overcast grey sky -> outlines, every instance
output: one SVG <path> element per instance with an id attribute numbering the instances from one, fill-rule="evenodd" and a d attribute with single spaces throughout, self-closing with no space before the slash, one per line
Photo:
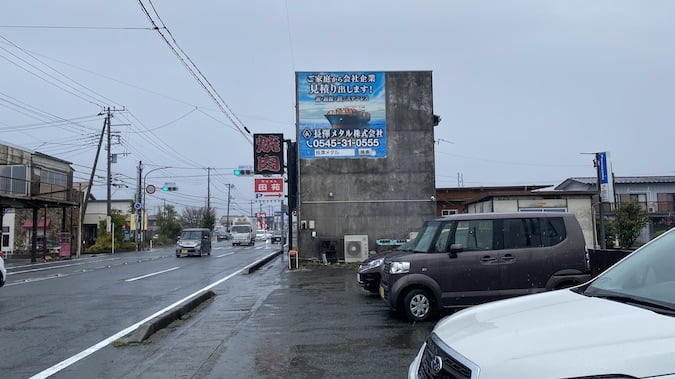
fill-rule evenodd
<path id="1" fill-rule="evenodd" d="M 464 186 L 556 184 L 571 176 L 593 176 L 592 156 L 581 153 L 609 151 L 615 175 L 675 175 L 672 122 L 675 118 L 675 1 L 569 0 L 551 1 L 353 0 L 230 0 L 152 1 L 165 26 L 232 111 L 252 133 L 280 132 L 295 140 L 295 71 L 433 71 L 434 112 L 443 118 L 436 130 L 436 187 L 456 187 L 460 175 Z M 146 197 L 149 207 L 167 204 L 205 206 L 207 167 L 211 167 L 211 196 L 218 215 L 224 215 L 227 202 L 226 184 L 235 184 L 233 212 L 269 211 L 271 204 L 254 202 L 252 178 L 234 178 L 232 169 L 252 163 L 252 146 L 188 72 L 152 27 L 138 0 L 95 1 L 87 0 L 25 0 L 4 2 L 0 9 L 0 140 L 72 161 L 79 182 L 88 179 L 104 117 L 96 115 L 106 106 L 127 109 L 114 115 L 113 129 L 119 131 L 120 141 L 112 150 L 120 155 L 113 169 L 116 184 L 129 185 L 115 190 L 114 198 L 133 198 L 139 159 L 143 161 L 146 171 L 168 165 L 176 168 L 155 171 L 148 176 L 148 183 L 175 182 L 181 191 Z M 94 192 L 100 199 L 106 195 L 102 179 L 98 179 Z M 98 175 L 105 176 L 105 162 L 100 160 Z M 143 0 L 150 13 L 152 4 Z"/>

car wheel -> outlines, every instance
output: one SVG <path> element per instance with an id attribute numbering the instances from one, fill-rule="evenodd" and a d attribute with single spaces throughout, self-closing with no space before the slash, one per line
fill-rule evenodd
<path id="1" fill-rule="evenodd" d="M 176 254 L 176 258 L 180 258 L 180 255 L 178 254 Z"/>
<path id="2" fill-rule="evenodd" d="M 413 289 L 406 294 L 403 301 L 403 311 L 407 317 L 412 321 L 424 321 L 428 319 L 432 312 L 432 303 L 427 291 L 420 289 Z"/>

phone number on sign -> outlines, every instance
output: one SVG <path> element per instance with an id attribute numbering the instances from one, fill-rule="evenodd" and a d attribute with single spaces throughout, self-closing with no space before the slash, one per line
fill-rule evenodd
<path id="1" fill-rule="evenodd" d="M 379 139 L 371 138 L 365 138 L 363 139 L 335 139 L 319 140 L 317 139 L 307 143 L 308 147 L 315 148 L 339 148 L 362 147 L 378 147 L 380 143 Z"/>

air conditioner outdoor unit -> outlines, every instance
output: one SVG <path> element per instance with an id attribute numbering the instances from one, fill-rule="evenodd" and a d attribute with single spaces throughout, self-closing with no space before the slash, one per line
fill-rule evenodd
<path id="1" fill-rule="evenodd" d="M 368 235 L 344 235 L 344 254 L 346 263 L 353 262 L 361 262 L 368 258 Z"/>
<path id="2" fill-rule="evenodd" d="M 655 207 L 648 207 L 648 213 L 654 213 L 655 211 Z"/>

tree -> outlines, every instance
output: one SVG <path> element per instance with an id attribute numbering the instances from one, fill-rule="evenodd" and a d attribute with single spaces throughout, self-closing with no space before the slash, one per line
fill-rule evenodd
<path id="1" fill-rule="evenodd" d="M 185 207 L 179 219 L 181 225 L 185 228 L 194 228 L 201 227 L 204 223 L 204 219 L 207 211 L 205 207 L 198 208 L 196 207 Z"/>
<path id="2" fill-rule="evenodd" d="M 159 208 L 157 214 L 156 218 L 160 236 L 169 241 L 175 242 L 177 236 L 180 235 L 182 228 L 180 224 L 177 219 L 177 214 L 174 206 L 170 205 L 165 205 L 163 209 Z"/>
<path id="3" fill-rule="evenodd" d="M 216 222 L 216 216 L 214 210 L 206 207 L 204 215 L 202 219 L 201 226 L 202 228 L 206 228 L 210 230 L 213 230 L 215 226 Z"/>
<path id="4" fill-rule="evenodd" d="M 615 212 L 615 219 L 614 223 L 616 235 L 622 248 L 631 248 L 639 236 L 643 228 L 649 225 L 650 220 L 647 212 L 641 208 L 639 202 L 631 201 L 618 206 Z"/>

